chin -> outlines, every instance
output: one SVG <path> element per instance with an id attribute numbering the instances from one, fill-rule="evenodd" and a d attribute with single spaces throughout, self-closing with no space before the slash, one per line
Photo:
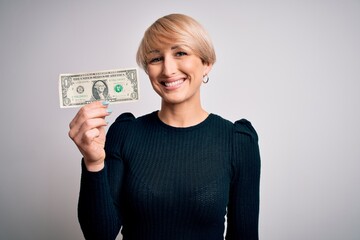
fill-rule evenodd
<path id="1" fill-rule="evenodd" d="M 168 98 L 165 97 L 165 99 L 163 96 L 162 101 L 167 104 L 172 104 L 172 105 L 176 104 L 180 104 L 185 102 L 186 101 L 185 99 L 180 97 Z"/>

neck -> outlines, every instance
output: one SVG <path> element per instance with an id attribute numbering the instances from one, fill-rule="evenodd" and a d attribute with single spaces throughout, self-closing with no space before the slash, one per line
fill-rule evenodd
<path id="1" fill-rule="evenodd" d="M 161 121 L 168 125 L 175 127 L 188 127 L 196 125 L 200 123 L 206 119 L 209 115 L 202 107 L 200 103 L 196 105 L 178 104 L 168 104 L 163 101 L 161 106 L 161 110 L 159 111 L 158 115 Z"/>

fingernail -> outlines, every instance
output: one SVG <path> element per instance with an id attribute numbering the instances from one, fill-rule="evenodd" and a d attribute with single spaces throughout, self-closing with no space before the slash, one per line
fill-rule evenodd
<path id="1" fill-rule="evenodd" d="M 109 102 L 108 101 L 104 101 L 101 103 L 105 106 L 109 105 Z"/>
<path id="2" fill-rule="evenodd" d="M 108 114 L 112 113 L 112 109 L 106 109 L 107 113 L 110 113 Z"/>

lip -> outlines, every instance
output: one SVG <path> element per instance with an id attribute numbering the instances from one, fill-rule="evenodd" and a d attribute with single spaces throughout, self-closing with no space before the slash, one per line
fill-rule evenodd
<path id="1" fill-rule="evenodd" d="M 165 89 L 171 90 L 179 88 L 184 83 L 186 79 L 185 78 L 182 78 L 178 79 L 161 81 L 160 83 L 164 88 L 165 86 Z"/>

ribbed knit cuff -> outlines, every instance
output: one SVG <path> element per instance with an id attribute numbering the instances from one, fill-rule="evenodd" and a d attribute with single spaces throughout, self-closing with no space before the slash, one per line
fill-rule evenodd
<path id="1" fill-rule="evenodd" d="M 82 159 L 81 162 L 82 178 L 90 179 L 97 180 L 106 179 L 106 165 L 105 163 L 104 168 L 99 171 L 95 172 L 88 171 L 84 162 L 84 159 Z"/>

